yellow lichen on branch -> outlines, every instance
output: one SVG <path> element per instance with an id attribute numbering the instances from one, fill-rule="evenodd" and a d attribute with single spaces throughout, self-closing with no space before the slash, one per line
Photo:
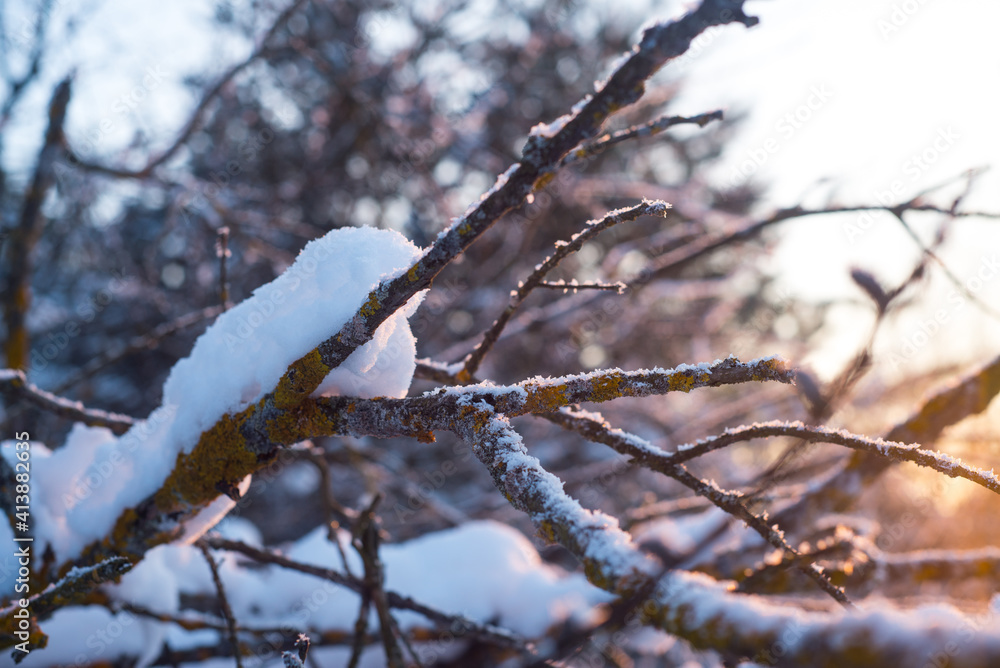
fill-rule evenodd
<path id="1" fill-rule="evenodd" d="M 214 427 L 203 434 L 196 446 L 190 453 L 179 453 L 174 468 L 164 484 L 154 497 L 156 507 L 167 514 L 176 511 L 187 511 L 191 508 L 206 505 L 219 495 L 221 486 L 238 484 L 245 476 L 254 472 L 260 465 L 258 455 L 247 449 L 245 438 L 240 432 L 239 423 L 228 415 L 224 415 Z"/>
<path id="2" fill-rule="evenodd" d="M 564 384 L 535 383 L 530 381 L 524 385 L 524 390 L 528 393 L 525 402 L 525 412 L 534 413 L 552 412 L 566 405 L 567 401 L 565 394 L 568 387 Z"/>
<path id="3" fill-rule="evenodd" d="M 289 409 L 296 406 L 319 386 L 332 369 L 323 362 L 322 357 L 318 349 L 314 349 L 301 358 L 292 363 L 279 381 L 273 393 L 274 406 L 279 409 Z"/>
<path id="4" fill-rule="evenodd" d="M 604 374 L 599 375 L 593 380 L 591 393 L 589 400 L 595 402 L 602 402 L 623 396 L 622 386 L 625 381 L 623 374 L 615 371 L 611 371 Z"/>

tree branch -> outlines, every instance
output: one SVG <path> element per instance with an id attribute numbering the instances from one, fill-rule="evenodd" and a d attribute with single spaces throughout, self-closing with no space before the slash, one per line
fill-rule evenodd
<path id="1" fill-rule="evenodd" d="M 1 369 L 0 374 L 0 392 L 8 396 L 23 399 L 42 409 L 69 420 L 81 422 L 90 426 L 106 427 L 116 434 L 121 435 L 128 431 L 135 423 L 134 418 L 126 415 L 104 411 L 99 409 L 87 409 L 82 403 L 69 400 L 43 390 L 28 382 L 24 372 L 18 369 Z"/>

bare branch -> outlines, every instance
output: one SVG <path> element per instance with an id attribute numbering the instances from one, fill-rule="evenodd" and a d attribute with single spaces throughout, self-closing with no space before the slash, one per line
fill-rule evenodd
<path id="1" fill-rule="evenodd" d="M 183 315 L 169 322 L 161 324 L 145 334 L 135 337 L 123 346 L 108 351 L 92 359 L 81 367 L 68 375 L 62 382 L 53 389 L 53 394 L 59 394 L 99 372 L 103 369 L 128 356 L 142 350 L 157 348 L 163 340 L 175 333 L 206 320 L 214 318 L 223 312 L 223 305 L 215 305 Z"/>
<path id="2" fill-rule="evenodd" d="M 922 211 L 944 213 L 960 218 L 982 217 L 987 218 L 1000 218 L 1000 213 L 976 211 L 955 211 L 935 205 L 921 203 L 915 199 L 909 202 L 893 206 L 882 205 L 834 206 L 813 209 L 796 206 L 779 210 L 768 216 L 756 221 L 746 222 L 736 229 L 723 234 L 699 236 L 681 247 L 657 258 L 649 268 L 649 274 L 633 281 L 636 286 L 653 280 L 673 275 L 694 261 L 730 244 L 751 239 L 767 228 L 785 221 L 807 216 L 872 211 Z"/>
<path id="3" fill-rule="evenodd" d="M 0 392 L 8 396 L 23 399 L 42 409 L 67 419 L 93 426 L 105 427 L 117 434 L 122 435 L 135 424 L 135 419 L 128 416 L 96 409 L 87 409 L 82 403 L 69 400 L 43 390 L 28 382 L 23 371 L 16 369 L 2 369 L 0 373 Z"/>
<path id="4" fill-rule="evenodd" d="M 656 136 L 668 128 L 683 124 L 694 124 L 702 128 L 713 120 L 723 120 L 723 110 L 717 110 L 689 117 L 679 116 L 663 116 L 652 121 L 608 134 L 569 153 L 562 161 L 563 166 L 594 156 L 615 145 L 631 139 L 645 137 Z"/>
<path id="5" fill-rule="evenodd" d="M 577 251 L 588 241 L 603 231 L 620 223 L 632 221 L 643 215 L 656 215 L 664 217 L 671 206 L 664 202 L 644 202 L 640 204 L 611 212 L 600 220 L 589 221 L 584 229 L 578 233 L 568 242 L 557 242 L 555 252 L 538 265 L 529 277 L 520 283 L 517 290 L 511 292 L 509 301 L 505 309 L 483 336 L 482 341 L 465 357 L 463 369 L 456 375 L 460 382 L 470 382 L 485 356 L 493 347 L 507 323 L 533 289 L 542 285 L 545 277 L 564 259 L 572 253 Z"/>
<path id="6" fill-rule="evenodd" d="M 207 545 L 200 541 L 195 544 L 203 555 L 206 562 L 209 567 L 216 590 L 220 606 L 226 626 L 226 630 L 230 641 L 237 668 L 242 668 L 242 652 L 237 631 L 236 622 L 226 594 L 225 588 L 222 582 L 217 565 Z"/>
<path id="7" fill-rule="evenodd" d="M 491 624 L 480 624 L 459 615 L 452 615 L 438 611 L 392 591 L 386 591 L 388 605 L 393 608 L 409 610 L 420 614 L 439 625 L 463 629 L 468 635 L 501 647 L 524 649 L 528 647 L 527 642 L 510 632 Z M 267 563 L 315 576 L 332 582 L 360 594 L 365 586 L 361 580 L 336 571 L 294 561 L 274 552 L 258 549 L 240 542 L 224 539 L 216 535 L 209 535 L 201 540 L 210 548 L 227 550 L 241 554 L 261 563 Z"/>
<path id="8" fill-rule="evenodd" d="M 188 140 L 201 123 L 203 114 L 211 102 L 232 79 L 251 64 L 265 52 L 274 36 L 308 0 L 294 0 L 279 16 L 259 41 L 259 45 L 246 59 L 227 70 L 203 96 L 186 123 L 172 144 L 159 155 L 148 162 L 144 167 L 137 169 L 109 166 L 87 161 L 70 151 L 72 164 L 83 169 L 115 177 L 142 179 L 150 176 L 155 169 L 170 159 Z"/>
<path id="9" fill-rule="evenodd" d="M 45 221 L 41 211 L 43 201 L 55 177 L 55 160 L 64 140 L 63 126 L 71 94 L 71 77 L 67 77 L 60 82 L 53 93 L 48 110 L 49 123 L 30 186 L 25 196 L 18 225 L 12 232 L 7 249 L 5 285 L 3 294 L 4 318 L 7 330 L 7 338 L 4 350 L 8 368 L 28 370 L 30 343 L 25 320 L 31 304 L 30 282 L 34 272 L 33 261 L 34 249 L 41 236 Z"/>
<path id="10" fill-rule="evenodd" d="M 946 427 L 985 410 L 1000 391 L 1000 356 L 965 377 L 938 390 L 910 417 L 890 430 L 884 439 L 902 443 L 919 441 L 927 445 L 933 444 Z M 894 460 L 861 449 L 853 454 L 846 463 L 811 488 L 804 496 L 778 514 L 779 522 L 788 527 L 806 526 L 818 515 L 831 512 L 845 512 L 857 502 L 856 490 L 867 488 L 893 464 Z"/>

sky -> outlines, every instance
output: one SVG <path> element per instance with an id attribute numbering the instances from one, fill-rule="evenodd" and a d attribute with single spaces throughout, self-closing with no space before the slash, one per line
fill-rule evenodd
<path id="1" fill-rule="evenodd" d="M 901 202 L 930 187 L 952 180 L 970 168 L 995 167 L 982 175 L 967 202 L 968 210 L 1000 212 L 1000 128 L 995 120 L 1000 94 L 994 84 L 1000 73 L 1000 44 L 992 29 L 1000 18 L 1000 5 L 969 0 L 919 1 L 824 0 L 816 2 L 748 1 L 746 10 L 762 20 L 751 30 L 736 25 L 714 30 L 682 68 L 688 76 L 676 109 L 683 114 L 718 107 L 749 112 L 749 120 L 714 175 L 732 183 L 748 176 L 769 184 L 767 204 L 774 206 Z M 848 279 L 852 265 L 869 271 L 890 287 L 905 278 L 919 256 L 919 249 L 888 213 L 864 219 L 859 213 L 803 219 L 783 225 L 781 244 L 770 265 L 789 294 L 817 300 L 864 296 Z M 884 327 L 875 343 L 889 377 L 942 364 L 992 358 L 1000 341 L 1000 318 L 989 314 L 935 269 L 925 303 Z M 960 284 L 995 312 L 1000 310 L 1000 269 L 993 269 L 1000 253 L 1000 224 L 981 218 L 958 223 L 940 255 Z M 830 374 L 867 337 L 872 308 L 844 306 L 832 311 L 827 335 L 811 357 L 817 369 Z M 925 242 L 931 238 L 941 217 L 915 216 L 909 220 Z M 951 187 L 934 201 L 947 205 L 958 191 Z"/>
<path id="2" fill-rule="evenodd" d="M 903 200 L 924 189 L 959 177 L 967 169 L 991 166 L 1000 153 L 1000 126 L 995 122 L 1000 45 L 992 32 L 1000 19 L 1000 4 L 969 0 L 818 0 L 806 3 L 777 0 L 749 0 L 745 9 L 762 20 L 752 30 L 735 24 L 707 31 L 684 58 L 663 70 L 663 79 L 685 77 L 674 111 L 691 114 L 718 108 L 749 115 L 722 162 L 705 177 L 734 184 L 750 178 L 769 185 L 761 211 L 777 206 L 874 203 Z M 183 80 L 190 75 L 214 74 L 245 58 L 252 46 L 237 32 L 213 30 L 213 3 L 191 0 L 157 3 L 55 0 L 51 26 L 55 48 L 42 74 L 51 85 L 34 88 L 5 138 L 4 165 L 23 176 L 32 163 L 44 129 L 44 108 L 52 85 L 72 67 L 77 72 L 67 130 L 72 143 L 86 156 L 114 153 L 141 128 L 160 146 L 167 145 L 195 102 Z M 866 268 L 889 287 L 907 275 L 921 252 L 895 220 L 885 214 L 804 218 L 784 225 L 768 267 L 791 298 L 857 302 L 836 307 L 809 363 L 831 374 L 867 336 L 872 310 L 849 278 L 850 267 Z M 1000 287 L 993 252 L 1000 247 L 998 223 L 980 219 L 958 223 L 940 254 L 959 284 L 987 306 L 953 296 L 959 286 L 934 272 L 926 302 L 885 327 L 875 346 L 892 363 L 889 374 L 985 356 L 1000 343 L 1000 317 L 985 313 L 990 307 L 1000 313 Z M 966 205 L 972 210 L 1000 211 L 1000 168 L 983 173 Z M 7 2 L 5 19 L 15 37 L 31 33 L 26 6 Z M 939 217 L 912 217 L 913 228 L 926 240 L 933 236 Z M 687 2 L 667 2 L 658 16 L 676 16 L 691 5 Z M 635 32 L 648 17 L 636 11 Z M 957 190 L 942 190 L 941 204 Z M 65 27 L 72 16 L 76 32 Z M 231 2 L 237 12 L 246 2 Z"/>

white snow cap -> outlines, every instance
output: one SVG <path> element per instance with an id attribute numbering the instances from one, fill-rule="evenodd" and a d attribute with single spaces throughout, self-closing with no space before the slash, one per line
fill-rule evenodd
<path id="1" fill-rule="evenodd" d="M 174 467 L 178 453 L 191 451 L 201 435 L 225 414 L 240 411 L 273 389 L 289 365 L 338 332 L 381 281 L 403 274 L 420 256 L 421 250 L 397 232 L 372 228 L 342 228 L 307 244 L 292 266 L 273 281 L 256 289 L 252 296 L 224 314 L 199 337 L 190 355 L 174 366 L 164 386 L 162 406 L 119 438 L 106 429 L 75 425 L 63 447 L 50 451 L 40 444 L 32 444 L 32 505 L 36 546 L 51 544 L 60 562 L 76 557 L 84 546 L 107 535 L 122 512 L 158 490 Z M 422 299 L 421 292 L 380 326 L 371 341 L 356 351 L 327 377 L 317 392 L 350 394 L 358 397 L 405 396 L 415 368 L 415 342 L 407 320 Z M 185 538 L 193 540 L 230 510 L 233 502 L 224 496 Z M 2 570 L 4 558 L 0 555 L 0 591 L 10 592 L 14 578 Z M 13 441 L 3 445 L 3 455 L 14 462 Z M 0 540 L 9 540 L 10 526 L 0 522 Z"/>
<path id="2" fill-rule="evenodd" d="M 422 252 L 398 232 L 367 227 L 337 229 L 306 245 L 292 266 L 273 281 L 256 289 L 251 297 L 219 317 L 213 326 L 198 339 L 190 355 L 176 364 L 164 386 L 164 405 L 178 406 L 177 428 L 185 430 L 184 440 L 190 440 L 214 424 L 224 413 L 245 408 L 273 389 L 289 365 L 335 333 L 355 314 L 381 280 L 393 278 L 409 269 Z M 317 392 L 324 394 L 345 394 L 367 398 L 378 396 L 405 397 L 415 368 L 415 340 L 406 321 L 422 300 L 422 292 L 380 326 L 372 341 L 355 351 L 339 368 L 332 371 Z"/>

